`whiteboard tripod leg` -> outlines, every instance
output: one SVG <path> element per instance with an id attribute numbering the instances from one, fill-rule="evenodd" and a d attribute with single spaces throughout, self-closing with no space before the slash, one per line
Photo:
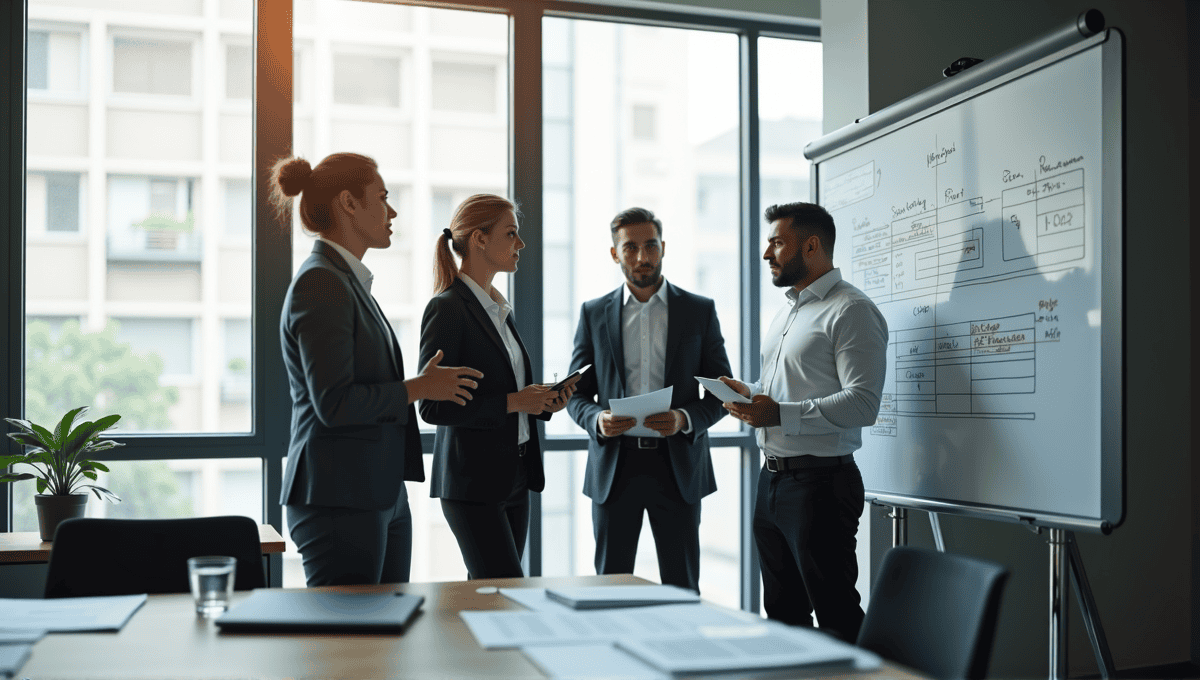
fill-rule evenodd
<path id="1" fill-rule="evenodd" d="M 1112 658 L 1089 582 L 1087 578 L 1080 552 L 1073 532 L 1067 532 L 1069 557 L 1076 597 L 1082 611 L 1084 624 L 1091 642 L 1102 679 L 1107 680 L 1112 677 L 1115 671 Z"/>
<path id="2" fill-rule="evenodd" d="M 892 518 L 893 522 L 893 547 L 902 546 L 907 545 L 907 509 L 899 507 L 893 507 L 888 516 Z"/>
<path id="3" fill-rule="evenodd" d="M 1072 577 L 1076 594 L 1101 676 L 1105 680 L 1113 676 L 1114 666 L 1092 593 L 1073 532 L 1060 529 L 1050 529 L 1048 541 L 1050 548 L 1050 654 L 1049 665 L 1051 680 L 1064 680 L 1067 676 L 1067 606 L 1066 591 L 1068 578 Z"/>
<path id="4" fill-rule="evenodd" d="M 929 518 L 936 549 L 940 552 L 945 552 L 945 546 L 943 536 L 941 531 L 938 513 L 934 512 L 929 512 Z"/>

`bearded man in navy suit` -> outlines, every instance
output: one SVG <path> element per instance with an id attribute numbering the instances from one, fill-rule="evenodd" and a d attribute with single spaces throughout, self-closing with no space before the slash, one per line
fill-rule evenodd
<path id="1" fill-rule="evenodd" d="M 632 573 L 644 514 L 648 514 L 655 542 L 662 582 L 699 591 L 699 528 L 702 498 L 716 490 L 707 430 L 725 414 L 719 399 L 706 392 L 701 398 L 696 376 L 717 378 L 731 371 L 713 301 L 668 283 L 662 275 L 662 259 L 665 253 L 661 222 L 649 209 L 629 208 L 613 218 L 611 257 L 621 268 L 627 281 L 610 294 L 583 303 L 570 370 L 593 365 L 582 377 L 567 407 L 571 416 L 590 436 L 583 492 L 593 500 L 593 523 L 596 542 L 595 566 L 598 574 Z M 645 417 L 642 424 L 659 434 L 654 437 L 633 437 L 624 434 L 637 423 L 635 418 L 614 416 L 609 409 L 609 400 L 651 393 L 669 386 L 673 388 L 669 411 Z"/>

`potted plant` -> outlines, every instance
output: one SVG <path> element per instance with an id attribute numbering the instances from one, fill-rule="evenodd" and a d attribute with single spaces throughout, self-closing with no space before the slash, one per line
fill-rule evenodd
<path id="1" fill-rule="evenodd" d="M 86 406 L 67 412 L 52 432 L 46 428 L 26 420 L 7 418 L 3 419 L 21 431 L 7 434 L 10 438 L 27 448 L 24 454 L 0 457 L 0 482 L 13 482 L 36 478 L 37 494 L 35 498 L 42 541 L 51 541 L 58 524 L 65 519 L 83 516 L 86 506 L 88 488 L 101 499 L 119 503 L 121 499 L 105 488 L 86 482 L 97 480 L 97 471 L 108 472 L 107 466 L 88 458 L 90 454 L 125 445 L 109 439 L 100 439 L 99 435 L 113 426 L 122 416 L 110 415 L 94 421 L 85 421 L 76 426 L 76 422 L 87 410 Z M 22 464 L 34 469 L 32 473 L 4 472 L 13 464 Z"/>

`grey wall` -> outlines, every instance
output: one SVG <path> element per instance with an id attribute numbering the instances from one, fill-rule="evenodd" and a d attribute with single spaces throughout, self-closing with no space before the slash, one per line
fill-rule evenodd
<path id="1" fill-rule="evenodd" d="M 1200 186 L 1200 156 L 1196 136 L 1198 77 L 1197 2 L 1184 0 L 1130 3 L 1117 0 L 994 0 L 968 3 L 943 0 L 852 0 L 852 4 L 866 3 L 865 20 L 838 0 L 822 2 L 822 37 L 827 55 L 865 41 L 866 71 L 849 55 L 825 65 L 825 98 L 829 129 L 885 107 L 941 80 L 940 70 L 960 56 L 989 57 L 1061 25 L 1089 7 L 1099 9 L 1125 35 L 1126 367 L 1126 521 L 1111 536 L 1079 535 L 1079 543 L 1118 670 L 1183 661 L 1196 657 L 1200 542 L 1197 537 L 1199 472 L 1192 465 L 1194 449 L 1192 388 L 1198 384 L 1192 329 L 1195 317 L 1190 266 L 1198 249 L 1189 236 L 1200 224 L 1196 186 Z M 1048 669 L 1048 549 L 1043 538 L 1017 525 L 943 516 L 943 531 L 949 551 L 985 557 L 1008 565 L 1013 573 L 1004 601 L 990 675 L 1002 677 L 1046 676 Z M 1093 674 L 1096 667 L 1076 608 L 1071 610 L 1070 676 Z M 879 508 L 873 511 L 869 538 L 873 563 L 891 543 L 890 525 Z M 933 546 L 925 514 L 913 512 L 909 544 Z M 847 111 L 862 100 L 865 85 L 867 110 Z"/>

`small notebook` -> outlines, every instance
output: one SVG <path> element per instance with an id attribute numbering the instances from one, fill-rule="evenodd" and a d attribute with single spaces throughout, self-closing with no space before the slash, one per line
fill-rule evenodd
<path id="1" fill-rule="evenodd" d="M 377 593 L 349 593 L 325 591 L 257 589 L 214 621 L 224 631 L 239 632 L 260 631 L 392 632 L 399 633 L 403 631 L 423 602 L 423 596 L 395 592 Z"/>
<path id="2" fill-rule="evenodd" d="M 611 586 L 546 588 L 546 597 L 576 609 L 591 609 L 689 603 L 701 601 L 699 595 L 693 591 L 670 585 L 613 585 Z"/>

